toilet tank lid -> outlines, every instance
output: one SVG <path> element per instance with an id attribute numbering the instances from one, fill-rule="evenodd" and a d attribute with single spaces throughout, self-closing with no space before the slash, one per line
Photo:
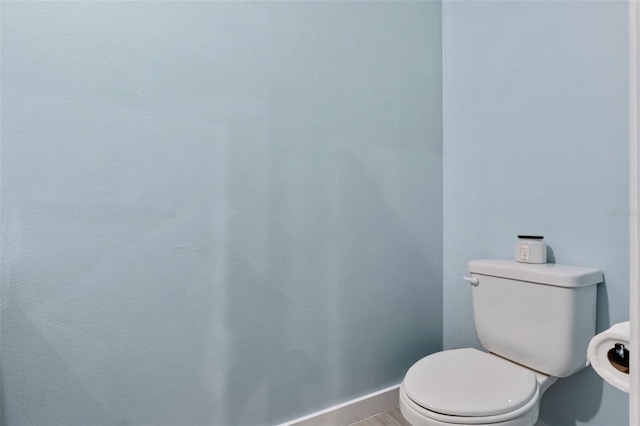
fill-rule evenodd
<path id="1" fill-rule="evenodd" d="M 592 268 L 560 264 L 547 263 L 543 264 L 532 264 L 522 263 L 509 259 L 485 259 L 483 260 L 473 260 L 468 262 L 468 268 L 469 272 L 481 275 L 485 275 L 511 279 L 570 288 L 582 287 L 600 283 L 603 281 L 603 274 L 600 270 Z"/>

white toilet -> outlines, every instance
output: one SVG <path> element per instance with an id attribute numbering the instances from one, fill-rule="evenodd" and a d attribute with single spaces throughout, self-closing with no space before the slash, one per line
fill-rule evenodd
<path id="1" fill-rule="evenodd" d="M 467 267 L 472 276 L 464 278 L 472 284 L 472 300 L 475 325 L 479 341 L 490 353 L 471 348 L 447 350 L 430 355 L 416 362 L 408 371 L 400 388 L 400 409 L 405 418 L 414 426 L 451 425 L 470 425 L 533 426 L 538 417 L 540 399 L 545 391 L 559 378 L 570 376 L 585 367 L 588 343 L 595 333 L 596 303 L 596 284 L 603 282 L 603 273 L 597 269 L 555 264 L 526 264 L 504 259 L 471 260 Z"/>

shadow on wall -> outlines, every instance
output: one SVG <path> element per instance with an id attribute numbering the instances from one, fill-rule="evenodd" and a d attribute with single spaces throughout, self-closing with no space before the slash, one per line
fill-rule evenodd
<path id="1" fill-rule="evenodd" d="M 547 263 L 550 263 L 555 264 L 556 262 L 555 254 L 553 250 L 550 246 L 547 245 Z"/>
<path id="2" fill-rule="evenodd" d="M 432 296 L 440 288 L 440 279 L 431 279 L 426 236 L 414 230 L 415 224 L 398 214 L 362 159 L 348 152 L 338 152 L 319 162 L 316 153 L 305 158 L 284 157 L 272 162 L 269 181 L 259 180 L 268 192 L 267 212 L 260 211 L 251 193 L 240 196 L 231 183 L 241 181 L 246 169 L 229 170 L 228 186 L 221 193 L 203 194 L 199 200 L 177 198 L 178 212 L 151 224 L 101 224 L 100 219 L 90 224 L 127 237 L 125 247 L 117 237 L 111 245 L 98 245 L 89 238 L 82 242 L 61 232 L 58 247 L 75 256 L 87 255 L 86 244 L 103 248 L 91 254 L 89 270 L 69 268 L 45 285 L 60 287 L 50 297 L 26 302 L 14 293 L 26 294 L 44 283 L 20 277 L 16 268 L 2 318 L 2 424 L 64 425 L 203 424 L 226 425 L 271 424 L 297 417 L 398 382 L 408 367 L 419 358 L 441 348 L 441 297 Z M 216 223 L 217 201 L 230 204 L 224 221 Z M 25 229 L 52 228 L 51 223 L 25 223 Z M 192 183 L 210 177 L 194 172 Z M 291 167 L 302 162 L 308 166 L 302 172 Z M 99 216 L 109 215 L 102 204 Z M 187 192 L 177 184 L 176 193 Z M 41 268 L 57 268 L 58 262 Z M 65 226 L 78 226 L 71 220 Z"/>
<path id="3" fill-rule="evenodd" d="M 231 343 L 225 393 L 224 413 L 217 413 L 216 420 L 225 419 L 228 424 L 270 423 L 289 420 L 398 382 L 408 367 L 417 359 L 441 347 L 441 335 L 426 333 L 438 298 L 429 299 L 428 272 L 425 248 L 389 204 L 387 197 L 358 157 L 348 151 L 303 153 L 293 150 L 271 154 L 269 174 L 268 227 L 266 235 L 266 269 L 261 270 L 239 245 L 230 244 L 226 318 Z M 249 218 L 239 211 L 230 216 L 229 229 L 247 227 Z"/>
<path id="4" fill-rule="evenodd" d="M 13 297 L 9 296 L 10 300 L 2 314 L 2 379 L 0 384 L 2 392 L 1 425 L 26 424 L 22 412 L 13 417 L 6 408 L 22 410 L 29 406 L 39 407 L 27 416 L 29 424 L 35 425 L 58 424 L 79 425 L 96 424 L 103 425 L 116 424 L 113 418 L 93 396 L 90 390 L 68 366 L 66 361 L 55 349 L 17 306 Z M 53 413 L 59 413 L 61 407 L 68 407 L 63 418 Z M 3 370 L 8 366 L 18 369 L 10 374 Z M 83 406 L 82 410 L 73 410 L 73 406 Z M 11 395 L 7 395 L 6 389 L 11 389 Z M 7 402 L 17 404 L 8 407 Z"/>
<path id="5" fill-rule="evenodd" d="M 267 277 L 253 268 L 250 260 L 240 252 L 230 252 L 229 257 L 234 265 L 228 277 L 226 317 L 225 324 L 228 329 L 230 341 L 226 345 L 232 353 L 215 355 L 228 358 L 228 369 L 215 373 L 219 380 L 224 377 L 223 400 L 214 416 L 216 423 L 234 425 L 255 423 L 262 424 L 271 419 L 280 417 L 289 410 L 300 411 L 304 409 L 303 399 L 304 388 L 319 383 L 320 374 L 318 362 L 313 356 L 297 348 L 295 342 L 290 339 L 290 329 L 295 326 L 286 323 L 295 319 L 292 299 L 271 283 Z M 309 334 L 315 334 L 317 338 L 323 339 L 322 332 L 318 328 L 308 330 Z"/>

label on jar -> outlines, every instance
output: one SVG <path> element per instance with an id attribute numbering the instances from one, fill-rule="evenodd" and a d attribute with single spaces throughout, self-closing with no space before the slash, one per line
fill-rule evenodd
<path id="1" fill-rule="evenodd" d="M 520 246 L 520 257 L 519 261 L 522 262 L 529 262 L 530 258 L 530 245 L 526 243 L 521 243 Z"/>

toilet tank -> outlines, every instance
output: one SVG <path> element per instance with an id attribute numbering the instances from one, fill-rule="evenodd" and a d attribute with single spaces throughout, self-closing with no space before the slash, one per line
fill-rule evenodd
<path id="1" fill-rule="evenodd" d="M 557 377 L 566 377 L 585 367 L 587 362 L 586 355 L 589 341 L 595 334 L 596 306 L 596 284 L 603 282 L 603 273 L 597 269 L 557 264 L 527 264 L 505 259 L 470 260 L 468 269 L 472 276 L 478 279 L 478 284 L 472 286 L 473 311 L 476 330 L 481 345 L 491 352 L 540 372 Z"/>

